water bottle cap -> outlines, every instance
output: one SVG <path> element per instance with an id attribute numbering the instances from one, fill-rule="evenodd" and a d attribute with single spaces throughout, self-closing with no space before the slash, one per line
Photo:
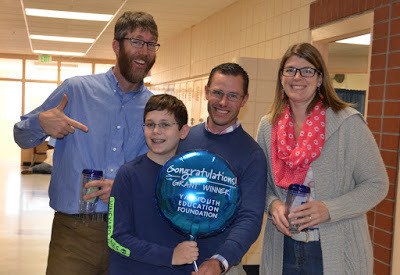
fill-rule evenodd
<path id="1" fill-rule="evenodd" d="M 299 193 L 310 193 L 310 188 L 307 186 L 302 185 L 298 184 L 291 184 L 289 187 L 289 191 Z"/>
<path id="2" fill-rule="evenodd" d="M 102 177 L 103 175 L 103 171 L 99 170 L 88 169 L 84 169 L 82 172 L 82 174 L 88 175 L 96 177 Z"/>

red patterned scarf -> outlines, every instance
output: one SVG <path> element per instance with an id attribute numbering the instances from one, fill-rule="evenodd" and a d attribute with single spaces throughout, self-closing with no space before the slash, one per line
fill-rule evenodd
<path id="1" fill-rule="evenodd" d="M 294 129 L 294 124 L 290 112 L 289 103 L 285 108 L 281 116 L 272 128 L 271 145 L 271 151 L 272 167 L 276 185 L 287 189 L 291 183 L 303 184 L 311 162 L 318 158 L 321 153 L 325 140 L 325 109 L 322 105 L 322 102 L 319 102 L 303 124 L 303 125 L 296 144 Z"/>

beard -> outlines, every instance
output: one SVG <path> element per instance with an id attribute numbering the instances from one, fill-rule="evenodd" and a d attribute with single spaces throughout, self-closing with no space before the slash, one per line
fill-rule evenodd
<path id="1" fill-rule="evenodd" d="M 147 55 L 136 54 L 130 57 L 122 46 L 118 57 L 118 63 L 121 74 L 126 80 L 132 83 L 138 83 L 142 82 L 154 64 L 155 62 L 155 57 L 153 58 Z M 144 61 L 148 65 L 141 69 L 133 68 L 132 64 L 136 58 Z"/>

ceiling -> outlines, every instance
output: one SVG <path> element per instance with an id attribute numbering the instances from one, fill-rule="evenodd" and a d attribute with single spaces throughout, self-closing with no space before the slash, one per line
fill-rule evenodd
<path id="1" fill-rule="evenodd" d="M 160 44 L 186 29 L 200 22 L 216 12 L 235 2 L 236 0 L 119 0 L 18 0 L 0 0 L 1 9 L 0 14 L 0 53 L 15 54 L 33 54 L 32 50 L 44 50 L 74 52 L 86 52 L 85 58 L 104 59 L 114 59 L 115 56 L 111 48 L 115 22 L 124 11 L 145 11 L 153 15 L 158 26 Z M 25 16 L 24 8 L 46 9 L 50 10 L 95 13 L 115 15 L 111 22 L 100 22 L 81 20 L 74 20 Z M 34 40 L 29 39 L 29 34 L 89 38 L 97 39 L 93 44 L 85 43 L 74 43 Z"/>
<path id="2" fill-rule="evenodd" d="M 368 57 L 369 51 L 369 45 L 365 45 L 347 44 L 333 42 L 329 44 L 329 49 L 330 55 L 335 56 L 340 56 L 344 57 L 345 56 L 352 57 L 357 56 Z"/>
<path id="3" fill-rule="evenodd" d="M 111 43 L 113 39 L 113 30 L 116 20 L 126 10 L 139 11 L 145 11 L 153 15 L 158 25 L 159 31 L 159 40 L 160 44 L 188 28 L 200 22 L 220 10 L 237 1 L 235 0 L 0 0 L 1 9 L 0 14 L 0 53 L 15 54 L 33 54 L 32 50 L 45 50 L 75 52 L 86 52 L 85 57 L 95 59 L 109 59 L 113 60 L 115 56 L 111 48 Z M 115 15 L 109 22 L 100 22 L 81 20 L 74 20 L 25 16 L 24 8 L 30 8 L 106 14 Z M 330 47 L 330 55 L 343 57 L 348 56 L 362 55 L 368 57 L 368 47 L 357 46 L 344 44 L 332 43 Z M 96 39 L 94 43 L 73 43 L 36 40 L 29 39 L 29 34 L 89 38 Z"/>

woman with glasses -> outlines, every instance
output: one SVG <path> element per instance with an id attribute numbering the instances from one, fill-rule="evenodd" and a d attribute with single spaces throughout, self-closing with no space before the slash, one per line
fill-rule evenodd
<path id="1" fill-rule="evenodd" d="M 265 152 L 268 162 L 267 201 L 265 210 L 268 216 L 264 239 L 261 274 L 373 274 L 372 248 L 368 228 L 366 212 L 377 205 L 386 196 L 388 189 L 388 179 L 384 165 L 375 141 L 362 115 L 338 98 L 332 86 L 326 66 L 318 50 L 310 44 L 302 43 L 291 46 L 284 55 L 281 61 L 277 81 L 274 102 L 268 114 L 262 118 L 259 126 L 257 140 Z M 308 187 L 310 198 L 307 202 L 295 207 L 290 214 L 285 213 L 285 202 L 290 184 L 299 184 Z M 298 226 L 298 232 L 289 231 L 289 224 Z"/>

